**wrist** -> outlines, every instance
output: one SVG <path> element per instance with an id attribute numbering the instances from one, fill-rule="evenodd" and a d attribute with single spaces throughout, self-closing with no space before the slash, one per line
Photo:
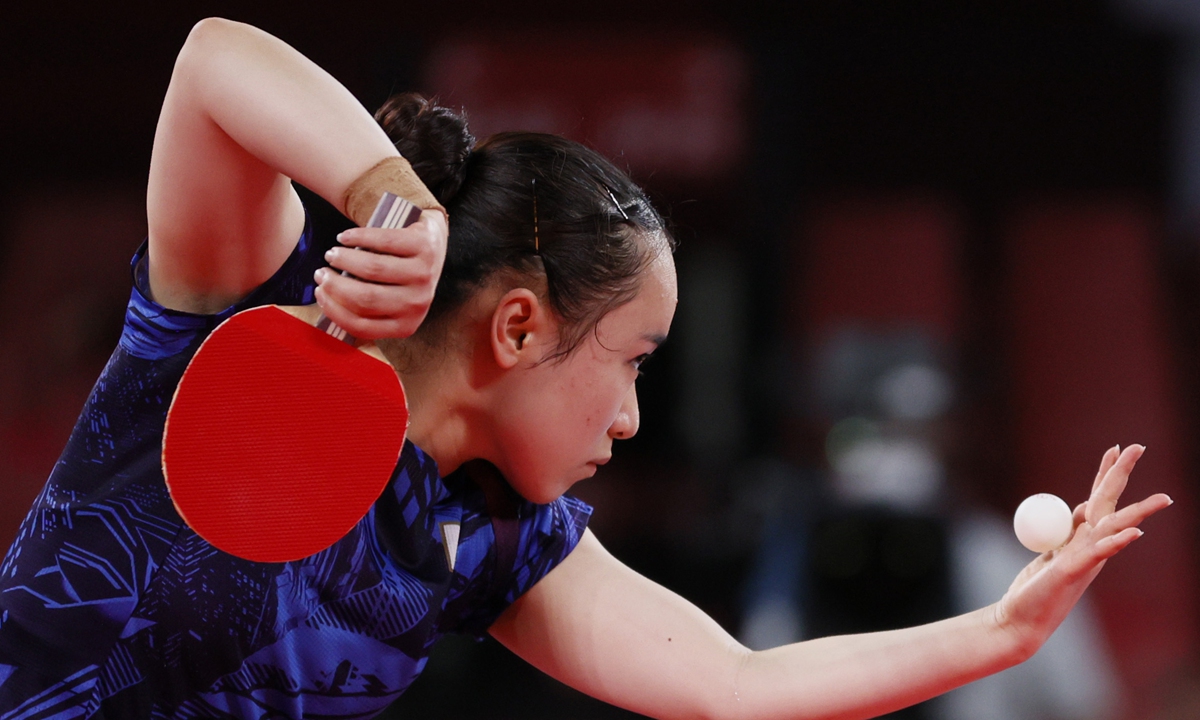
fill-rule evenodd
<path id="1" fill-rule="evenodd" d="M 1004 657 L 1006 666 L 1016 665 L 1028 659 L 1040 648 L 1044 641 L 1036 631 L 1026 623 L 1019 622 L 1012 616 L 1003 598 L 1001 601 L 980 610 L 981 622 L 985 623 L 985 632 Z"/>
<path id="2" fill-rule="evenodd" d="M 390 192 L 412 203 L 424 211 L 438 211 L 448 223 L 448 215 L 445 209 L 422 182 L 405 158 L 395 155 L 383 159 L 361 175 L 348 186 L 344 194 L 343 213 L 361 226 L 365 226 L 384 192 Z"/>

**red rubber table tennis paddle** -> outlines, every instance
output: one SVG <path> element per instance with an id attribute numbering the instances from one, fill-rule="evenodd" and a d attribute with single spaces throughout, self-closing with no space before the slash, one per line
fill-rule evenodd
<path id="1" fill-rule="evenodd" d="M 324 316 L 316 305 L 292 307 L 268 305 L 239 312 L 220 324 L 201 345 L 181 378 L 166 419 L 161 463 L 171 498 L 184 521 L 207 542 L 232 555 L 258 562 L 285 562 L 313 555 L 342 538 L 369 510 L 391 477 L 403 446 L 409 415 L 399 376 L 373 343 L 361 343 Z M 404 227 L 416 221 L 421 209 L 386 192 L 367 227 Z"/>

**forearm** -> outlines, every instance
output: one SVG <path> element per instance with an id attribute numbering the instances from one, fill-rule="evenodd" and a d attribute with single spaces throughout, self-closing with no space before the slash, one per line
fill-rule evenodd
<path id="1" fill-rule="evenodd" d="M 347 186 L 381 159 L 398 154 L 382 129 L 343 86 L 283 42 L 250 26 L 211 18 L 196 25 L 179 54 L 156 129 L 147 188 L 151 288 L 157 300 L 169 308 L 194 312 L 214 312 L 238 300 L 273 274 L 291 252 L 304 225 L 304 211 L 289 179 L 302 183 L 341 209 Z"/>
<path id="2" fill-rule="evenodd" d="M 499 640 L 542 670 L 568 684 L 601 699 L 655 718 L 803 719 L 868 718 L 912 704 L 1021 661 L 1032 649 L 1016 642 L 1017 635 L 998 628 L 993 607 L 929 625 L 895 631 L 823 638 L 760 652 L 750 652 L 692 604 L 621 565 L 588 533 L 570 557 L 522 598 L 491 629 Z"/>
<path id="3" fill-rule="evenodd" d="M 749 718 L 815 718 L 844 720 L 875 717 L 924 700 L 1025 660 L 1033 649 L 1020 646 L 1015 634 L 1002 629 L 995 621 L 994 608 L 989 607 L 968 614 L 917 627 L 877 633 L 829 637 L 752 653 L 742 660 L 736 675 L 733 714 Z"/>
<path id="4" fill-rule="evenodd" d="M 385 133 L 352 94 L 334 78 L 281 40 L 250 26 L 226 20 L 210 19 L 197 23 L 178 57 L 173 86 L 180 84 L 193 111 L 206 118 L 245 151 L 279 173 L 301 183 L 341 209 L 344 192 L 352 181 L 383 158 L 398 154 Z"/>

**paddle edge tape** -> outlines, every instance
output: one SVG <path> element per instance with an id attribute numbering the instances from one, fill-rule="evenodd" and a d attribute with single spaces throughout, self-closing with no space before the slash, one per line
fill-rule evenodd
<path id="1" fill-rule="evenodd" d="M 240 538 L 252 536 L 250 524 L 243 524 L 245 535 L 237 535 L 238 541 L 227 546 L 220 534 L 196 529 L 195 516 L 189 521 L 189 511 L 179 503 L 171 478 L 170 469 L 175 456 L 171 421 L 182 393 L 187 394 L 189 386 L 189 376 L 198 359 L 204 357 L 206 350 L 221 342 L 221 329 L 240 316 L 252 313 L 275 313 L 271 316 L 255 317 L 253 321 L 273 323 L 287 320 L 302 324 L 311 332 L 324 335 L 310 324 L 277 306 L 267 305 L 243 311 L 224 321 L 203 341 L 174 391 L 163 429 L 161 465 L 165 483 L 173 504 L 185 523 L 213 546 L 238 557 L 257 562 L 285 562 L 304 558 L 326 549 L 343 537 L 369 512 L 371 507 L 390 483 L 405 445 L 405 439 L 411 419 L 402 385 L 396 374 L 403 428 L 395 445 L 395 455 L 389 460 L 390 472 L 380 473 L 378 481 L 360 486 L 364 493 L 358 493 L 362 500 L 354 505 L 354 512 L 340 514 L 347 519 L 332 529 L 323 528 L 313 536 L 312 542 L 304 543 L 294 538 L 284 541 L 284 546 L 263 542 L 254 547 L 243 543 Z M 377 350 L 373 354 L 362 348 L 353 352 L 363 352 L 378 362 L 383 362 L 391 373 L 396 372 Z M 247 318 L 242 317 L 238 322 L 245 322 Z"/>

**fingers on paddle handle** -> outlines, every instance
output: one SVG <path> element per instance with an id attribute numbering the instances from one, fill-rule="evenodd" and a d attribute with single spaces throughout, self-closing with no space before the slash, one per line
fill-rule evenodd
<path id="1" fill-rule="evenodd" d="M 440 268 L 431 261 L 430 256 L 405 256 L 351 247 L 336 247 L 326 252 L 325 259 L 332 269 L 342 271 L 341 276 L 363 281 L 366 285 L 435 287 Z"/>
<path id="2" fill-rule="evenodd" d="M 322 317 L 316 327 L 340 339 L 344 339 L 337 334 L 338 331 L 350 338 L 347 342 L 353 345 L 357 339 L 368 340 L 373 340 L 369 332 L 364 332 L 365 328 L 361 326 L 360 319 L 333 299 L 325 288 L 318 286 L 315 292 L 315 298 L 322 311 Z"/>
<path id="3" fill-rule="evenodd" d="M 318 286 L 315 297 L 324 314 L 331 320 L 360 341 L 371 341 L 383 338 L 396 338 L 407 337 L 414 333 L 421 323 L 428 308 L 427 304 L 423 306 L 421 312 L 411 312 L 387 317 L 371 318 L 357 314 L 345 307 L 328 292 Z"/>
<path id="4" fill-rule="evenodd" d="M 326 318 L 349 334 L 351 344 L 388 337 L 407 337 L 415 331 L 428 311 L 440 272 L 440 260 L 435 268 L 425 253 L 393 255 L 378 231 L 407 228 L 422 216 L 422 210 L 404 198 L 385 191 L 365 229 L 349 230 L 338 237 L 339 241 L 346 245 L 346 234 L 354 234 L 355 241 L 347 248 L 334 248 L 327 252 L 326 260 L 339 266 L 340 276 L 331 267 L 316 270 L 315 298 Z M 362 245 L 357 240 L 369 240 Z"/>

